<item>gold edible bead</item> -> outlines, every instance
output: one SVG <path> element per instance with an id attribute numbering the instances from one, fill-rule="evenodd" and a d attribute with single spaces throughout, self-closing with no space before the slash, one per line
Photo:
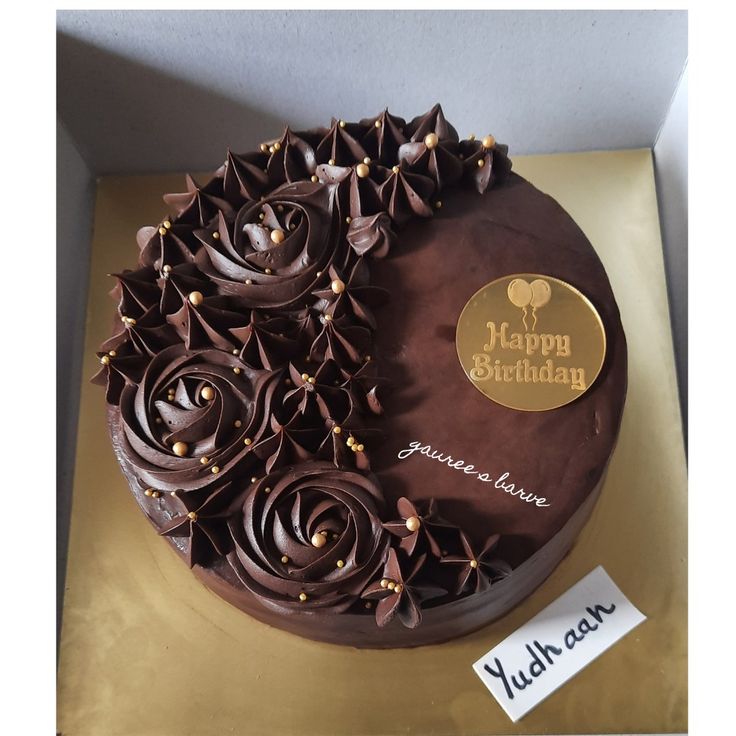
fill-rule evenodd
<path id="1" fill-rule="evenodd" d="M 399 594 L 403 591 L 403 586 L 400 584 L 396 584 L 394 588 L 394 593 Z"/>
<path id="2" fill-rule="evenodd" d="M 314 377 L 310 377 L 306 380 L 311 384 L 315 384 L 316 383 L 316 379 Z"/>
<path id="3" fill-rule="evenodd" d="M 213 388 L 209 386 L 205 386 L 201 391 L 201 395 L 204 400 L 209 401 L 213 399 L 215 395 L 215 392 Z"/>
<path id="4" fill-rule="evenodd" d="M 198 306 L 202 304 L 204 298 L 202 293 L 198 291 L 192 291 L 188 296 L 190 303 L 195 306 Z"/>
<path id="5" fill-rule="evenodd" d="M 367 609 L 371 609 L 373 605 L 371 601 L 366 601 L 364 605 L 365 608 Z"/>
<path id="6" fill-rule="evenodd" d="M 165 265 L 163 265 L 162 270 L 163 272 L 168 274 L 169 273 L 172 271 L 172 266 L 171 266 L 167 264 Z"/>
<path id="7" fill-rule="evenodd" d="M 367 165 L 368 165 L 372 162 L 371 161 L 370 157 L 366 157 L 363 159 L 363 163 Z"/>
<path id="8" fill-rule="evenodd" d="M 412 516 L 407 519 L 405 523 L 407 528 L 411 533 L 416 531 L 420 528 L 421 524 L 420 519 L 416 516 Z"/>
<path id="9" fill-rule="evenodd" d="M 429 133 L 424 139 L 424 143 L 427 148 L 432 149 L 437 146 L 439 141 L 438 136 L 434 133 Z"/>
<path id="10" fill-rule="evenodd" d="M 251 285 L 253 283 L 251 279 L 246 279 L 245 282 L 246 285 Z"/>
<path id="11" fill-rule="evenodd" d="M 324 547 L 327 542 L 326 536 L 318 532 L 312 535 L 311 540 L 312 545 L 316 548 L 320 548 Z"/>
<path id="12" fill-rule="evenodd" d="M 186 455 L 189 449 L 187 444 L 183 442 L 179 441 L 179 442 L 174 443 L 172 450 L 177 456 L 182 457 Z"/>
<path id="13" fill-rule="evenodd" d="M 115 350 L 110 350 L 108 353 L 109 356 L 111 357 L 115 357 L 117 354 Z"/>
<path id="14" fill-rule="evenodd" d="M 486 135 L 482 140 L 482 146 L 486 149 L 490 149 L 494 147 L 496 142 L 494 137 L 491 135 Z"/>
<path id="15" fill-rule="evenodd" d="M 161 496 L 161 492 L 159 491 L 153 491 L 151 495 L 154 498 L 160 498 Z"/>
<path id="16" fill-rule="evenodd" d="M 236 375 L 239 375 L 241 373 L 241 369 L 239 367 L 235 367 L 234 366 L 233 371 Z"/>
<path id="17" fill-rule="evenodd" d="M 398 174 L 400 172 L 400 168 L 398 165 L 394 165 L 392 168 L 392 170 L 394 174 Z"/>
<path id="18" fill-rule="evenodd" d="M 218 474 L 220 471 L 220 470 L 219 466 L 216 465 L 211 468 L 211 472 L 214 474 Z"/>
<path id="19" fill-rule="evenodd" d="M 328 165 L 333 166 L 335 165 L 335 160 L 331 158 L 331 159 L 328 160 Z"/>
<path id="20" fill-rule="evenodd" d="M 363 178 L 368 177 L 370 173 L 370 169 L 368 165 L 364 163 L 361 163 L 356 166 L 356 173 L 358 177 Z"/>
<path id="21" fill-rule="evenodd" d="M 284 554 L 281 558 L 281 562 L 286 565 L 289 561 L 289 557 L 285 555 Z"/>
<path id="22" fill-rule="evenodd" d="M 354 437 L 350 436 L 347 440 L 346 442 L 347 446 L 352 447 L 356 442 Z"/>
<path id="23" fill-rule="evenodd" d="M 486 159 L 482 158 L 478 160 L 477 164 L 478 168 L 483 168 L 485 165 L 485 160 Z"/>
<path id="24" fill-rule="evenodd" d="M 202 456 L 200 459 L 200 463 L 204 465 L 205 465 L 209 462 L 209 458 L 206 456 Z"/>
<path id="25" fill-rule="evenodd" d="M 242 421 L 238 419 L 234 421 L 234 425 L 236 428 L 240 428 L 242 425 Z"/>
<path id="26" fill-rule="evenodd" d="M 270 493 L 272 489 L 269 487 L 265 487 L 264 489 L 264 493 L 268 494 Z"/>
<path id="27" fill-rule="evenodd" d="M 331 282 L 331 289 L 335 294 L 339 294 L 345 291 L 346 286 L 344 282 L 340 279 L 336 279 Z"/>
<path id="28" fill-rule="evenodd" d="M 258 478 L 254 476 L 252 477 L 251 478 L 251 483 L 253 483 L 257 482 Z"/>
<path id="29" fill-rule="evenodd" d="M 218 231 L 216 231 L 212 233 L 212 235 L 213 239 L 218 240 L 220 237 L 220 235 Z"/>
<path id="30" fill-rule="evenodd" d="M 312 175 L 311 177 L 311 181 L 314 183 L 318 183 L 319 182 L 319 178 L 315 175 Z"/>
<path id="31" fill-rule="evenodd" d="M 161 226 L 159 229 L 159 234 L 163 236 L 167 234 L 167 230 L 165 227 Z"/>
<path id="32" fill-rule="evenodd" d="M 336 426 L 332 429 L 335 434 L 339 434 L 343 431 L 342 430 L 340 426 Z"/>
<path id="33" fill-rule="evenodd" d="M 380 120 L 376 120 L 374 123 L 374 127 L 378 129 L 379 128 L 381 128 L 381 124 L 382 125 Z"/>
<path id="34" fill-rule="evenodd" d="M 302 602 L 304 602 L 308 600 L 308 597 L 306 593 L 302 592 L 299 595 L 299 600 Z"/>
<path id="35" fill-rule="evenodd" d="M 342 560 L 338 560 L 336 564 L 337 567 L 339 568 L 343 568 L 345 564 L 346 563 Z"/>
<path id="36" fill-rule="evenodd" d="M 150 497 L 151 497 L 153 492 L 152 489 L 149 488 L 144 491 L 144 495 Z"/>
<path id="37" fill-rule="evenodd" d="M 380 587 L 386 589 L 389 583 L 389 580 L 385 578 L 383 578 L 380 582 Z"/>
<path id="38" fill-rule="evenodd" d="M 262 212 L 261 212 L 258 217 L 259 217 L 259 220 L 263 220 L 265 218 L 265 214 Z"/>
<path id="39" fill-rule="evenodd" d="M 478 567 L 478 563 L 477 560 L 474 559 L 470 561 L 470 564 L 471 568 L 475 569 Z"/>
<path id="40" fill-rule="evenodd" d="M 285 234 L 282 230 L 278 229 L 271 230 L 270 237 L 275 244 L 279 244 L 283 242 L 285 238 Z"/>
<path id="41" fill-rule="evenodd" d="M 166 229 L 170 229 L 171 227 L 171 223 L 169 220 L 165 220 L 163 223 L 163 225 Z"/>
<path id="42" fill-rule="evenodd" d="M 273 145 L 269 146 L 268 151 L 271 155 L 272 154 L 275 152 L 275 149 Z"/>
<path id="43" fill-rule="evenodd" d="M 245 438 L 244 441 L 243 440 L 245 446 L 250 446 L 252 443 L 252 439 L 250 438 Z"/>
<path id="44" fill-rule="evenodd" d="M 363 443 L 356 445 L 356 451 L 359 452 L 363 452 L 364 450 L 365 449 Z"/>
<path id="45" fill-rule="evenodd" d="M 272 269 L 268 268 L 265 269 L 265 274 L 267 275 L 271 275 L 272 273 Z"/>
<path id="46" fill-rule="evenodd" d="M 195 521 L 197 520 L 197 516 L 196 512 L 192 511 L 187 514 L 187 515 L 190 520 Z"/>
<path id="47" fill-rule="evenodd" d="M 104 365 L 109 365 L 110 361 L 110 357 L 108 355 L 104 355 L 100 358 L 100 362 Z"/>
<path id="48" fill-rule="evenodd" d="M 349 216 L 348 215 L 345 219 L 346 223 L 349 224 L 352 222 L 352 218 Z"/>
<path id="49" fill-rule="evenodd" d="M 261 152 L 265 153 L 268 152 L 268 146 L 266 143 L 262 143 L 261 142 L 260 147 Z"/>
<path id="50" fill-rule="evenodd" d="M 440 209 L 442 206 L 442 202 L 441 200 L 437 200 L 435 203 L 435 207 L 436 209 Z"/>
<path id="51" fill-rule="evenodd" d="M 306 382 L 309 378 L 309 375 L 306 373 L 302 373 L 301 376 L 302 380 Z"/>
<path id="52" fill-rule="evenodd" d="M 396 586 L 396 583 L 393 581 L 389 581 L 386 587 L 390 590 L 394 590 Z"/>
<path id="53" fill-rule="evenodd" d="M 344 120 L 340 120 L 339 122 L 339 126 L 340 128 L 344 128 L 346 127 L 346 123 Z"/>
<path id="54" fill-rule="evenodd" d="M 280 142 L 275 142 L 273 146 L 273 147 L 275 151 L 279 151 L 281 150 L 281 146 Z"/>
<path id="55" fill-rule="evenodd" d="M 468 137 L 469 142 L 470 141 L 474 141 L 476 137 L 475 134 L 471 133 Z"/>

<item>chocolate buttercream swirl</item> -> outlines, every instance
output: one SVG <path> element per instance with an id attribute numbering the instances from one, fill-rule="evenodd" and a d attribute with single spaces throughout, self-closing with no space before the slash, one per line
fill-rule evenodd
<path id="1" fill-rule="evenodd" d="M 227 557 L 242 582 L 265 607 L 284 613 L 321 611 L 339 613 L 350 607 L 383 564 L 388 550 L 388 536 L 381 527 L 383 500 L 381 490 L 374 479 L 356 472 L 339 471 L 327 463 L 307 463 L 266 476 L 249 489 L 246 498 L 235 507 L 229 525 L 235 549 Z"/>
<path id="2" fill-rule="evenodd" d="M 120 419 L 123 431 L 122 453 L 141 483 L 157 490 L 174 490 L 193 491 L 224 481 L 245 471 L 255 459 L 251 455 L 252 446 L 268 432 L 268 417 L 276 386 L 276 374 L 251 368 L 234 355 L 215 349 L 188 351 L 180 344 L 163 350 L 149 362 L 139 385 L 129 383 L 124 386 L 120 398 Z"/>
<path id="3" fill-rule="evenodd" d="M 245 205 L 238 213 L 232 234 L 224 217 L 220 216 L 215 232 L 200 230 L 197 234 L 204 246 L 196 256 L 198 268 L 215 283 L 219 292 L 237 297 L 242 306 L 254 308 L 299 308 L 311 305 L 310 293 L 315 287 L 322 272 L 327 270 L 332 263 L 342 263 L 349 251 L 339 241 L 339 227 L 334 216 L 334 190 L 330 187 L 304 181 L 280 187 L 260 202 Z"/>
<path id="4" fill-rule="evenodd" d="M 346 236 L 348 242 L 358 255 L 364 256 L 370 254 L 378 258 L 382 258 L 386 256 L 394 245 L 397 238 L 391 226 L 391 219 L 386 212 L 380 212 L 372 216 L 358 217 L 352 219 Z"/>

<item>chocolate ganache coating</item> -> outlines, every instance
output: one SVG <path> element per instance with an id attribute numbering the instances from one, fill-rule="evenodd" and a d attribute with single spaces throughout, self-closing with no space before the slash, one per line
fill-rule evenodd
<path id="1" fill-rule="evenodd" d="M 158 533 L 168 539 L 206 586 L 253 617 L 308 638 L 366 647 L 398 647 L 435 643 L 473 630 L 508 611 L 540 584 L 567 552 L 595 504 L 618 431 L 626 390 L 626 347 L 618 312 L 604 269 L 584 235 L 557 203 L 511 172 L 507 149 L 491 136 L 462 139 L 438 105 L 409 122 L 386 111 L 355 123 L 335 118 L 323 129 L 285 132 L 245 154 L 228 151 L 225 163 L 202 185 L 187 176 L 185 192 L 163 197 L 171 211 L 161 222 L 138 231 L 139 263 L 115 275 L 116 327 L 98 354 L 102 368 L 92 380 L 104 386 L 112 444 L 135 498 Z M 478 288 L 504 274 L 546 273 L 578 287 L 594 303 L 605 325 L 608 348 L 603 370 L 594 385 L 576 401 L 549 412 L 520 412 L 492 403 L 467 381 L 455 354 L 454 328 L 463 305 Z M 469 465 L 500 479 L 490 487 L 461 470 Z M 513 488 L 522 484 L 541 505 L 525 502 Z"/>

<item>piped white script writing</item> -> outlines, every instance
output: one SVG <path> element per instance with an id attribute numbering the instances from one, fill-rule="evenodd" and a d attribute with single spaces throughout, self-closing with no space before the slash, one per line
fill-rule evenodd
<path id="1" fill-rule="evenodd" d="M 488 473 L 476 469 L 474 465 L 467 463 L 463 460 L 455 459 L 450 455 L 434 449 L 429 445 L 424 445 L 418 441 L 411 441 L 409 446 L 398 453 L 398 458 L 403 460 L 409 458 L 412 454 L 417 453 L 446 465 L 450 468 L 466 475 L 473 476 L 481 482 L 493 484 L 494 488 L 514 496 L 527 503 L 533 504 L 539 507 L 547 507 L 551 505 L 546 498 L 526 490 L 510 480 L 510 472 L 505 472 L 496 478 Z"/>

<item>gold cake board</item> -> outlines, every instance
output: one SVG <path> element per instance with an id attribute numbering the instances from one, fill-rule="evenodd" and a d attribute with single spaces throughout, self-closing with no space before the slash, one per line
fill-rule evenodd
<path id="1" fill-rule="evenodd" d="M 107 294 L 114 282 L 104 275 L 133 265 L 136 256 L 135 233 L 140 225 L 157 222 L 165 212 L 161 193 L 182 190 L 182 176 L 105 177 L 98 184 L 92 252 L 85 355 L 58 683 L 58 727 L 64 736 L 201 736 L 231 734 L 315 734 L 558 734 L 686 731 L 687 727 L 687 573 L 686 472 L 651 154 L 650 150 L 516 157 L 513 168 L 562 204 L 585 232 L 604 262 L 620 307 L 629 347 L 629 390 L 620 438 L 600 501 L 574 549 L 538 591 L 504 618 L 469 636 L 445 644 L 409 650 L 371 651 L 314 643 L 258 623 L 204 589 L 165 541 L 158 538 L 130 495 L 107 438 L 103 390 L 87 383 L 98 367 L 94 351 L 109 334 L 113 304 Z M 600 563 L 648 620 L 514 725 L 471 670 L 472 663 Z"/>

